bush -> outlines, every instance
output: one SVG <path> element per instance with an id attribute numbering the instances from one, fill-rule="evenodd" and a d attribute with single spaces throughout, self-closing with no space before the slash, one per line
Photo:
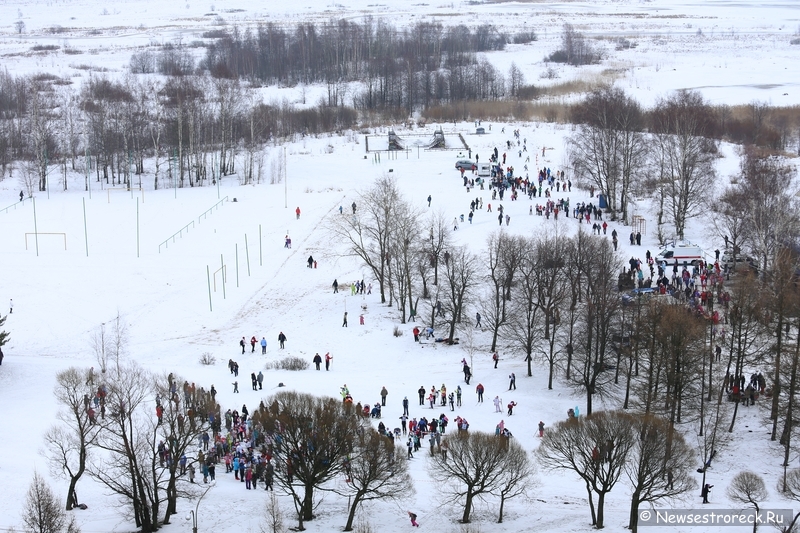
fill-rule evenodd
<path id="1" fill-rule="evenodd" d="M 401 337 L 403 334 L 402 328 L 401 330 L 399 326 L 394 326 L 393 335 L 395 337 Z"/>
<path id="2" fill-rule="evenodd" d="M 538 37 L 534 31 L 522 31 L 515 34 L 512 38 L 512 42 L 515 44 L 527 44 L 538 40 Z"/>
<path id="3" fill-rule="evenodd" d="M 54 51 L 59 50 L 60 47 L 56 45 L 35 45 L 30 49 L 33 51 Z"/>
<path id="4" fill-rule="evenodd" d="M 204 352 L 201 356 L 199 361 L 203 365 L 209 366 L 211 365 L 215 365 L 216 361 L 216 358 L 209 352 Z"/>
<path id="5" fill-rule="evenodd" d="M 790 42 L 791 45 L 800 45 L 800 37 L 798 37 L 791 39 Z"/>
<path id="6" fill-rule="evenodd" d="M 307 370 L 311 364 L 304 359 L 298 357 L 290 356 L 274 361 L 269 362 L 265 365 L 267 369 L 272 369 L 294 371 Z"/>
<path id="7" fill-rule="evenodd" d="M 601 58 L 601 54 L 590 44 L 582 33 L 578 32 L 569 24 L 565 24 L 563 30 L 561 41 L 561 48 L 555 51 L 546 58 L 547 61 L 562 63 L 567 63 L 571 65 L 576 66 L 598 63 Z"/>

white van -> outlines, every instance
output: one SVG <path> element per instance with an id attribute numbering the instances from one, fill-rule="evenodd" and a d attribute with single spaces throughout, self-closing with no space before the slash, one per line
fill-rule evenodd
<path id="1" fill-rule="evenodd" d="M 663 260 L 669 265 L 675 264 L 676 259 L 679 265 L 694 265 L 701 261 L 707 260 L 705 254 L 700 247 L 687 242 L 681 242 L 679 243 L 671 244 L 664 247 L 657 255 L 654 259 L 660 264 Z"/>
<path id="2" fill-rule="evenodd" d="M 479 163 L 477 173 L 479 177 L 490 177 L 491 175 L 491 164 L 489 163 Z"/>

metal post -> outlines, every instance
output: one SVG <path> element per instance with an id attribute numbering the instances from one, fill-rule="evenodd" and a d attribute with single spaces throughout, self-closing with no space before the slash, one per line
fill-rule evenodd
<path id="1" fill-rule="evenodd" d="M 86 217 L 85 198 L 83 198 L 83 212 L 85 235 L 85 242 L 86 254 L 88 258 L 88 236 L 87 221 Z"/>
<path id="2" fill-rule="evenodd" d="M 210 311 L 213 312 L 212 301 L 211 285 L 210 270 L 209 265 L 207 265 L 207 273 L 208 287 L 209 303 Z"/>
<path id="3" fill-rule="evenodd" d="M 250 270 L 249 257 L 249 250 L 247 238 L 247 236 L 245 233 L 245 245 L 246 257 L 248 276 L 252 275 L 251 274 Z"/>
<path id="4" fill-rule="evenodd" d="M 288 174 L 286 169 L 288 162 L 286 156 L 286 147 L 284 147 L 283 152 L 283 169 L 285 189 L 285 208 L 288 208 Z"/>
<path id="5" fill-rule="evenodd" d="M 226 281 L 225 268 L 223 256 L 221 253 L 221 271 L 222 283 L 223 295 L 223 299 L 226 299 L 225 283 Z"/>
<path id="6" fill-rule="evenodd" d="M 260 266 L 263 266 L 262 255 L 262 227 L 260 223 L 259 226 L 259 258 Z"/>
<path id="7" fill-rule="evenodd" d="M 36 248 L 36 252 L 37 258 L 39 254 L 38 245 L 38 230 L 36 214 L 35 199 L 36 198 L 32 196 L 33 209 L 34 219 L 34 229 Z"/>
<path id="8" fill-rule="evenodd" d="M 239 273 L 238 252 L 238 243 L 236 243 L 235 246 L 235 261 L 236 279 L 236 283 L 237 289 L 239 286 Z"/>
<path id="9" fill-rule="evenodd" d="M 139 199 L 137 196 L 136 201 L 136 240 L 137 258 L 140 257 L 139 244 Z"/>

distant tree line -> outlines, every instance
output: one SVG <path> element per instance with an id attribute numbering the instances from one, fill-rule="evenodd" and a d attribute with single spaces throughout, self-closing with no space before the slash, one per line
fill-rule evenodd
<path id="1" fill-rule="evenodd" d="M 488 61 L 476 54 L 504 49 L 506 43 L 535 40 L 535 34 L 528 33 L 511 37 L 488 23 L 472 28 L 462 25 L 447 27 L 435 22 L 421 22 L 402 30 L 382 20 L 367 19 L 362 23 L 341 20 L 323 24 L 301 23 L 292 31 L 272 23 L 242 32 L 235 28 L 208 46 L 200 67 L 215 77 L 238 78 L 291 86 L 298 84 L 325 84 L 329 87 L 328 105 L 344 104 L 344 83 L 358 81 L 365 86 L 351 95 L 354 107 L 362 109 L 402 108 L 407 111 L 435 104 L 464 100 L 498 99 L 507 95 L 505 76 Z"/>

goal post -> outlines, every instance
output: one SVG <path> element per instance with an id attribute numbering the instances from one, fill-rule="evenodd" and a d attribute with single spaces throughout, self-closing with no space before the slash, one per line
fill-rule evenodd
<path id="1" fill-rule="evenodd" d="M 25 238 L 25 246 L 28 251 L 28 237 L 31 236 L 35 236 L 35 237 L 47 235 L 50 236 L 63 236 L 64 249 L 67 250 L 67 246 L 66 233 L 60 232 L 27 232 L 24 234 Z"/>

